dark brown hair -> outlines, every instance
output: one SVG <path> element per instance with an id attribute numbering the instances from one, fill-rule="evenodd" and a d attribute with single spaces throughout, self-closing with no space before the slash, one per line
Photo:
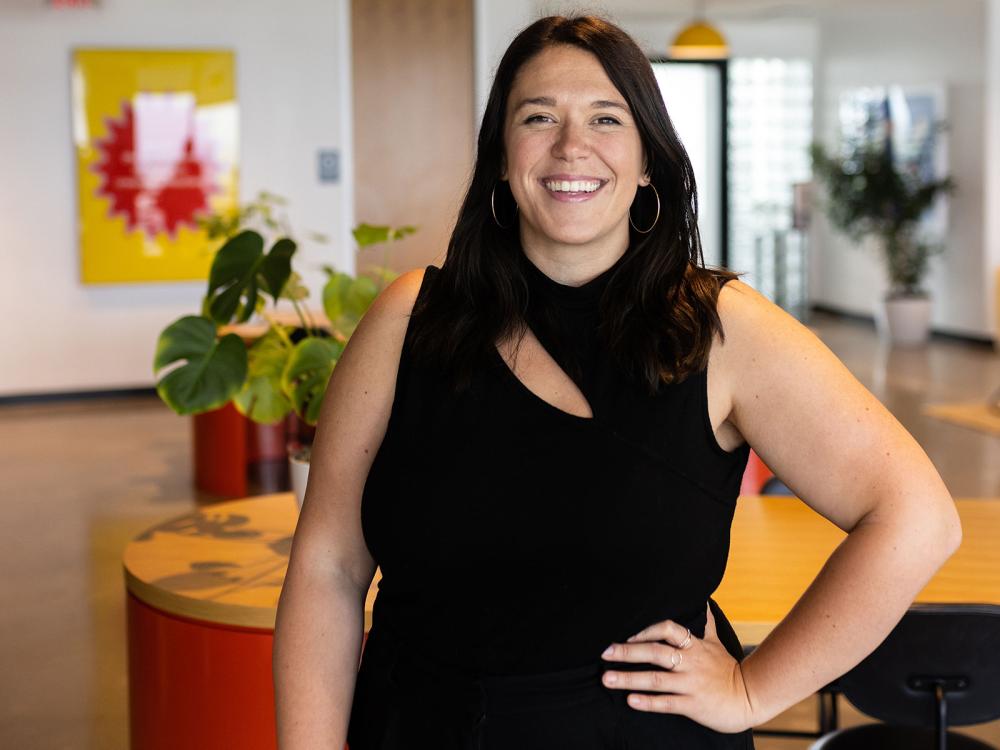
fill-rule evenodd
<path id="1" fill-rule="evenodd" d="M 659 220 L 647 235 L 631 230 L 629 247 L 609 280 L 601 302 L 602 326 L 598 334 L 625 370 L 653 392 L 663 383 L 677 382 L 705 367 L 715 331 L 723 334 L 716 303 L 721 285 L 738 274 L 705 267 L 697 225 L 697 195 L 692 165 L 671 123 L 650 64 L 635 42 L 617 26 L 593 16 L 568 18 L 554 16 L 538 20 L 522 31 L 511 43 L 498 66 L 480 128 L 474 171 L 440 272 L 415 307 L 411 323 L 413 351 L 418 358 L 443 364 L 457 386 L 465 385 L 495 342 L 523 333 L 528 299 L 517 221 L 501 218 L 507 229 L 495 223 L 490 203 L 494 188 L 497 215 L 513 217 L 515 208 L 508 184 L 500 180 L 504 154 L 503 131 L 508 97 L 518 73 L 525 63 L 551 45 L 571 45 L 594 54 L 633 113 L 644 150 L 647 172 L 662 201 Z M 653 222 L 653 207 L 640 205 L 638 197 L 632 210 L 640 227 Z"/>

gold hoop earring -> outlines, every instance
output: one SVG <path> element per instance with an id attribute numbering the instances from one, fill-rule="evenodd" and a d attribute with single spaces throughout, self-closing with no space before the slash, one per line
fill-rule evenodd
<path id="1" fill-rule="evenodd" d="M 650 181 L 649 186 L 654 190 L 654 194 L 656 198 L 656 214 L 653 222 L 646 230 L 639 229 L 632 220 L 631 211 L 631 206 L 629 210 L 629 221 L 632 228 L 639 233 L 646 234 L 650 232 L 655 226 L 659 218 L 661 208 L 659 196 L 654 184 Z"/>
<path id="2" fill-rule="evenodd" d="M 504 225 L 498 220 L 497 215 L 495 209 L 495 191 L 496 185 L 495 185 L 491 192 L 491 210 L 495 223 L 502 229 L 506 229 L 510 227 L 510 225 Z M 516 216 L 518 208 L 515 200 L 515 216 Z"/>

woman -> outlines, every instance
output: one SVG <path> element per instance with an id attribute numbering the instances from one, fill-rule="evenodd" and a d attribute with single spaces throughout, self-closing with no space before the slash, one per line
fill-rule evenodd
<path id="1" fill-rule="evenodd" d="M 406 274 L 382 294 L 356 331 L 331 380 L 314 449 L 310 481 L 279 606 L 274 657 L 279 739 L 283 750 L 351 744 L 351 748 L 752 748 L 751 731 L 855 665 L 887 635 L 921 587 L 959 544 L 961 532 L 952 500 L 921 448 L 810 332 L 726 271 L 706 269 L 700 259 L 693 171 L 667 115 L 649 64 L 627 34 L 599 18 L 552 18 L 533 23 L 514 40 L 499 65 L 480 133 L 476 167 L 443 266 Z M 710 596 L 722 578 L 736 496 L 750 444 L 806 503 L 850 533 L 791 612 L 742 664 L 740 643 Z M 378 561 L 383 575 L 359 672 L 364 600 Z"/>

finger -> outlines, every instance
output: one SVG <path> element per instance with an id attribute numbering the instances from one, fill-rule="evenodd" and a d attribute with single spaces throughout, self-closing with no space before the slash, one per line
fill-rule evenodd
<path id="1" fill-rule="evenodd" d="M 660 713 L 687 714 L 691 708 L 693 700 L 692 696 L 671 694 L 662 695 L 628 694 L 627 699 L 629 706 L 642 711 Z"/>
<path id="2" fill-rule="evenodd" d="M 600 657 L 609 661 L 619 661 L 636 662 L 650 664 L 659 664 L 662 657 L 661 650 L 666 647 L 658 641 L 640 641 L 633 643 L 612 643 Z"/>
<path id="3" fill-rule="evenodd" d="M 654 624 L 625 640 L 628 643 L 639 641 L 666 641 L 674 645 L 679 644 L 686 636 L 687 632 L 686 628 L 671 620 L 665 620 Z"/>
<path id="4" fill-rule="evenodd" d="M 690 685 L 686 674 L 662 670 L 634 672 L 626 671 L 608 671 L 603 676 L 602 681 L 605 686 L 616 689 L 677 693 L 685 693 Z"/>
<path id="5" fill-rule="evenodd" d="M 612 661 L 655 664 L 668 669 L 672 666 L 671 653 L 678 653 L 678 649 L 657 641 L 651 641 L 626 644 L 613 644 L 602 654 L 602 658 Z M 682 659 L 674 658 L 673 662 L 680 663 Z"/>

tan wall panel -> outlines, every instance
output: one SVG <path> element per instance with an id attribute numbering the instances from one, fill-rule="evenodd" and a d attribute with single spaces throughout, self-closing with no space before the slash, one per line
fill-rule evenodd
<path id="1" fill-rule="evenodd" d="M 355 220 L 376 224 L 418 224 L 418 234 L 392 245 L 389 265 L 399 271 L 441 263 L 471 171 L 474 146 L 473 15 L 472 0 L 354 0 L 352 4 L 352 34 L 355 166 Z M 359 269 L 383 262 L 380 248 L 359 257 Z"/>

